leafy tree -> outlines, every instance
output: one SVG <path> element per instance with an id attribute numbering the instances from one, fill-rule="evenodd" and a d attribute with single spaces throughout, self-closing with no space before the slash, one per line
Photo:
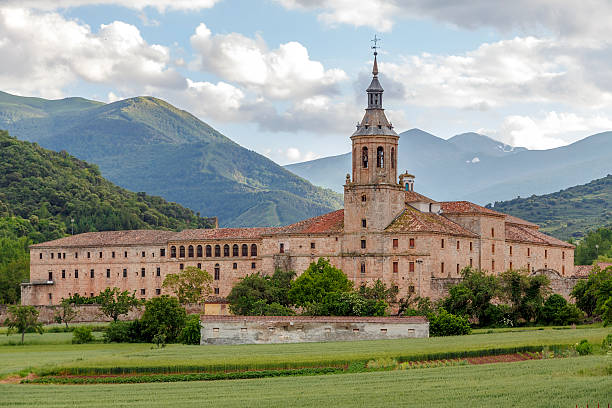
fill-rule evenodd
<path id="1" fill-rule="evenodd" d="M 39 311 L 34 306 L 18 306 L 14 305 L 8 307 L 8 316 L 5 320 L 4 325 L 8 326 L 7 335 L 14 332 L 21 333 L 21 344 L 23 344 L 25 333 L 32 330 L 41 334 L 43 334 L 42 324 L 38 322 Z"/>
<path id="2" fill-rule="evenodd" d="M 3 233 L 1 222 L 0 224 L 0 304 L 17 304 L 20 300 L 20 284 L 29 279 L 29 251 L 28 247 L 31 242 L 27 237 L 14 238 L 12 237 L 1 237 Z M 12 235 L 7 232 L 6 235 Z"/>
<path id="3" fill-rule="evenodd" d="M 612 266 L 602 270 L 596 266 L 587 279 L 577 282 L 570 295 L 576 300 L 576 305 L 589 316 L 600 317 L 604 322 L 612 322 L 612 309 L 612 299 L 608 304 L 608 300 L 612 298 Z"/>
<path id="4" fill-rule="evenodd" d="M 94 339 L 91 327 L 85 326 L 77 327 L 73 330 L 73 335 L 72 344 L 83 344 L 92 342 Z"/>
<path id="5" fill-rule="evenodd" d="M 309 303 L 306 307 L 306 313 L 310 315 L 325 316 L 384 316 L 388 305 L 384 300 L 368 299 L 358 292 L 352 291 L 350 292 L 334 292 L 328 293 L 322 301 L 317 303 Z"/>
<path id="6" fill-rule="evenodd" d="M 134 295 L 129 293 L 128 290 L 121 292 L 119 288 L 115 287 L 113 288 L 107 288 L 102 292 L 97 297 L 102 313 L 116 322 L 120 316 L 126 314 L 135 307 L 139 306 L 141 303 Z"/>
<path id="7" fill-rule="evenodd" d="M 54 316 L 54 320 L 59 324 L 64 323 L 67 329 L 68 328 L 68 324 L 76 318 L 78 314 L 77 310 L 73 307 L 74 305 L 70 303 L 67 299 L 62 299 L 59 306 L 56 309 Z"/>
<path id="8" fill-rule="evenodd" d="M 240 315 L 290 315 L 294 313 L 290 308 L 290 303 L 288 298 L 288 294 L 295 272 L 291 271 L 287 272 L 277 270 L 272 276 L 255 273 L 244 277 L 233 287 L 227 298 L 229 302 L 231 312 Z"/>
<path id="9" fill-rule="evenodd" d="M 600 228 L 596 230 L 589 232 L 583 240 L 577 246 L 575 250 L 575 263 L 578 265 L 590 265 L 600 257 L 612 257 L 612 229 L 606 228 Z"/>
<path id="10" fill-rule="evenodd" d="M 170 289 L 177 295 L 179 302 L 183 304 L 192 303 L 203 303 L 207 297 L 212 293 L 212 278 L 208 272 L 192 266 L 188 266 L 184 270 L 177 274 L 168 274 L 163 282 L 162 287 Z"/>
<path id="11" fill-rule="evenodd" d="M 485 325 L 489 324 L 486 312 L 490 305 L 493 298 L 497 296 L 500 286 L 498 277 L 494 275 L 489 275 L 482 271 L 467 267 L 461 271 L 463 281 L 449 289 L 449 294 L 442 302 L 443 307 L 452 314 L 470 317 L 478 319 L 480 325 Z"/>
<path id="12" fill-rule="evenodd" d="M 352 288 L 352 283 L 340 269 L 336 268 L 330 264 L 329 260 L 320 257 L 317 262 L 311 263 L 307 270 L 292 283 L 288 296 L 290 301 L 295 305 L 304 307 L 309 305 L 323 302 L 326 296 L 331 293 L 338 292 L 349 292 Z"/>
<path id="13" fill-rule="evenodd" d="M 179 339 L 180 343 L 187 344 L 196 345 L 200 344 L 201 336 L 201 330 L 200 317 L 196 314 L 192 314 L 187 317 L 185 325 L 180 334 Z"/>
<path id="14" fill-rule="evenodd" d="M 387 303 L 396 303 L 399 290 L 396 286 L 387 287 L 382 280 L 378 279 L 370 286 L 365 283 L 361 284 L 358 289 L 357 292 L 366 299 L 369 299 L 383 301 Z"/>
<path id="15" fill-rule="evenodd" d="M 581 311 L 573 304 L 568 303 L 564 297 L 558 294 L 552 294 L 544 303 L 541 313 L 540 320 L 541 322 L 546 324 L 561 325 L 575 324 L 580 322 L 583 316 L 583 312 Z"/>
<path id="16" fill-rule="evenodd" d="M 145 310 L 140 321 L 142 333 L 145 340 L 149 341 L 153 340 L 156 335 L 161 335 L 165 336 L 165 341 L 172 343 L 176 341 L 185 326 L 187 316 L 185 310 L 181 305 L 176 297 L 171 297 L 167 295 L 164 295 L 148 300 L 145 305 Z"/>
<path id="17" fill-rule="evenodd" d="M 440 308 L 437 313 L 428 315 L 430 326 L 430 336 L 444 336 L 465 335 L 471 333 L 471 327 L 468 321 L 465 317 L 452 314 L 447 312 L 444 308 Z"/>
<path id="18" fill-rule="evenodd" d="M 546 276 L 542 275 L 529 276 L 526 271 L 518 270 L 509 270 L 500 274 L 500 280 L 501 288 L 500 297 L 508 301 L 510 305 L 514 322 L 518 322 L 521 318 L 526 322 L 534 321 L 539 316 L 548 290 L 549 280 Z"/>

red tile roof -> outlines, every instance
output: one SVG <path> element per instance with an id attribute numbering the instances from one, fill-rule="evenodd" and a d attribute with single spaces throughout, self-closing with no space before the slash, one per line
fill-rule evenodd
<path id="1" fill-rule="evenodd" d="M 574 276 L 581 277 L 588 277 L 589 275 L 595 267 L 595 265 L 576 265 L 574 269 Z M 604 270 L 610 267 L 612 267 L 612 263 L 606 263 L 600 262 L 596 265 L 602 270 Z"/>
<path id="2" fill-rule="evenodd" d="M 246 316 L 224 315 L 201 315 L 200 319 L 202 323 L 223 322 L 259 322 L 280 323 L 284 322 L 317 323 L 323 323 L 327 322 L 332 323 L 426 323 L 427 319 L 422 316 L 396 317 L 366 317 L 344 316 Z"/>
<path id="3" fill-rule="evenodd" d="M 504 214 L 506 217 L 506 223 L 527 226 L 529 227 L 538 229 L 539 227 L 538 225 L 530 222 L 523 219 L 506 214 Z"/>
<path id="4" fill-rule="evenodd" d="M 443 213 L 454 214 L 480 214 L 496 216 L 505 216 L 505 214 L 500 213 L 470 202 L 466 201 L 451 201 L 447 202 L 440 202 Z"/>
<path id="5" fill-rule="evenodd" d="M 176 232 L 159 230 L 128 230 L 126 231 L 114 231 L 88 232 L 33 245 L 30 247 L 35 248 L 60 247 L 89 247 L 112 246 L 147 245 L 165 245 L 169 238 L 177 233 Z"/>
<path id="6" fill-rule="evenodd" d="M 405 191 L 405 202 L 408 203 L 421 202 L 432 203 L 436 203 L 436 201 L 430 198 L 416 192 L 412 191 Z"/>
<path id="7" fill-rule="evenodd" d="M 220 239 L 259 239 L 263 235 L 271 234 L 282 230 L 282 227 L 261 227 L 257 228 L 227 228 L 205 229 L 188 229 L 175 234 L 168 240 L 171 241 L 209 240 Z"/>
<path id="8" fill-rule="evenodd" d="M 344 210 L 342 209 L 333 212 L 301 221 L 281 228 L 280 234 L 315 234 L 338 233 L 342 232 L 344 227 Z"/>
<path id="9" fill-rule="evenodd" d="M 444 217 L 434 213 L 423 213 L 409 206 L 384 230 L 391 232 L 426 232 L 447 234 L 451 235 L 471 237 L 476 238 L 477 235 Z"/>
<path id="10" fill-rule="evenodd" d="M 574 248 L 574 246 L 568 243 L 547 235 L 527 226 L 522 226 L 514 224 L 508 224 L 507 222 L 505 229 L 505 236 L 506 240 L 524 243 L 557 246 L 569 248 Z"/>

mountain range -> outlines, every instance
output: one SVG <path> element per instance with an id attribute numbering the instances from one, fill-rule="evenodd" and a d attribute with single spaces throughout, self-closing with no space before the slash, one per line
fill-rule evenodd
<path id="1" fill-rule="evenodd" d="M 104 177 L 124 188 L 161 196 L 168 200 L 177 202 L 207 216 L 218 216 L 220 226 L 271 226 L 287 224 L 340 208 L 342 204 L 341 194 L 318 187 L 288 171 L 265 157 L 240 146 L 191 114 L 154 97 L 137 97 L 106 104 L 81 98 L 70 98 L 55 100 L 17 96 L 0 92 L 0 128 L 6 129 L 17 138 L 35 142 L 48 149 L 67 152 L 80 159 L 98 165 Z"/>
<path id="2" fill-rule="evenodd" d="M 406 170 L 416 176 L 415 190 L 437 200 L 467 200 L 483 204 L 537 194 L 545 194 L 588 182 L 612 172 L 612 131 L 593 135 L 569 145 L 549 150 L 530 150 L 520 147 L 513 147 L 476 133 L 461 134 L 446 140 L 418 129 L 411 129 L 400 134 L 398 153 L 398 171 Z M 349 153 L 285 166 L 285 168 L 315 184 L 341 192 L 344 177 L 351 170 L 351 157 Z"/>

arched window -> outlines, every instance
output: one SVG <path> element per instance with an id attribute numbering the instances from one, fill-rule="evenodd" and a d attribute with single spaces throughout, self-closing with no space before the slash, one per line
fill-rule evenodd
<path id="1" fill-rule="evenodd" d="M 180 246 L 179 251 L 179 256 L 180 258 L 184 258 L 185 256 L 185 248 L 184 246 Z"/>
<path id="2" fill-rule="evenodd" d="M 252 244 L 251 247 L 251 256 L 257 256 L 257 246 L 256 244 Z"/>
<path id="3" fill-rule="evenodd" d="M 212 255 L 212 250 L 211 245 L 206 245 L 205 249 L 206 251 L 206 257 L 211 257 Z"/>
<path id="4" fill-rule="evenodd" d="M 241 256 L 248 256 L 248 245 L 246 244 L 242 244 L 241 251 Z"/>
<path id="5" fill-rule="evenodd" d="M 368 149 L 367 147 L 363 147 L 362 150 L 362 167 L 365 169 L 369 168 L 368 167 Z"/>
<path id="6" fill-rule="evenodd" d="M 237 244 L 234 244 L 232 247 L 232 256 L 234 257 L 238 257 L 239 255 L 239 248 Z"/>
<path id="7" fill-rule="evenodd" d="M 225 257 L 229 257 L 230 253 L 230 248 L 228 244 L 225 244 L 223 248 L 223 256 Z"/>
<path id="8" fill-rule="evenodd" d="M 214 255 L 215 257 L 219 257 L 221 256 L 220 253 L 220 245 L 215 245 L 214 251 Z"/>
<path id="9" fill-rule="evenodd" d="M 395 150 L 392 146 L 391 151 L 391 168 L 394 169 L 395 167 Z"/>
<path id="10" fill-rule="evenodd" d="M 188 248 L 188 256 L 190 257 L 194 257 L 194 249 L 193 245 L 189 245 Z"/>
<path id="11" fill-rule="evenodd" d="M 203 246 L 199 245 L 197 247 L 197 257 L 200 258 L 203 256 L 202 247 Z"/>
<path id="12" fill-rule="evenodd" d="M 176 246 L 171 246 L 170 251 L 170 257 L 172 258 L 176 258 Z"/>
<path id="13" fill-rule="evenodd" d="M 382 146 L 379 146 L 377 149 L 377 167 L 380 168 L 384 168 L 384 151 Z"/>

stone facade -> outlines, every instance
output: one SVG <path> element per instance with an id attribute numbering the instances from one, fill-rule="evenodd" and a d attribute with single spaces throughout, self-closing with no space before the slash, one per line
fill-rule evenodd
<path id="1" fill-rule="evenodd" d="M 85 296 L 95 295 L 108 286 L 133 291 L 141 298 L 146 299 L 165 293 L 162 283 L 167 274 L 176 273 L 189 266 L 205 269 L 214 277 L 214 296 L 222 298 L 228 295 L 233 285 L 245 275 L 257 272 L 271 275 L 276 269 L 293 270 L 299 274 L 320 257 L 327 258 L 357 285 L 381 279 L 387 286 L 397 286 L 402 296 L 407 293 L 436 299 L 444 295 L 449 282 L 457 281 L 464 266 L 470 266 L 496 274 L 508 269 L 549 270 L 556 273 L 559 289 L 565 291 L 574 281 L 574 246 L 539 232 L 538 225 L 465 201 L 439 202 L 415 192 L 415 177 L 407 172 L 399 175 L 397 170 L 398 136 L 385 115 L 382 105 L 383 89 L 379 82 L 375 59 L 372 82 L 368 88 L 368 109 L 351 137 L 353 157 L 351 173 L 347 174 L 344 190 L 345 208 L 283 227 L 265 228 L 219 228 L 178 232 L 158 231 L 113 231 L 82 234 L 31 246 L 31 282 L 22 286 L 23 304 L 52 305 L 76 293 Z"/>
<path id="2" fill-rule="evenodd" d="M 361 317 L 317 317 L 295 316 L 286 317 L 246 316 L 202 316 L 201 321 L 201 344 L 258 344 L 339 341 L 372 340 L 410 338 L 429 338 L 429 323 L 424 317 L 379 317 L 375 318 Z"/>

